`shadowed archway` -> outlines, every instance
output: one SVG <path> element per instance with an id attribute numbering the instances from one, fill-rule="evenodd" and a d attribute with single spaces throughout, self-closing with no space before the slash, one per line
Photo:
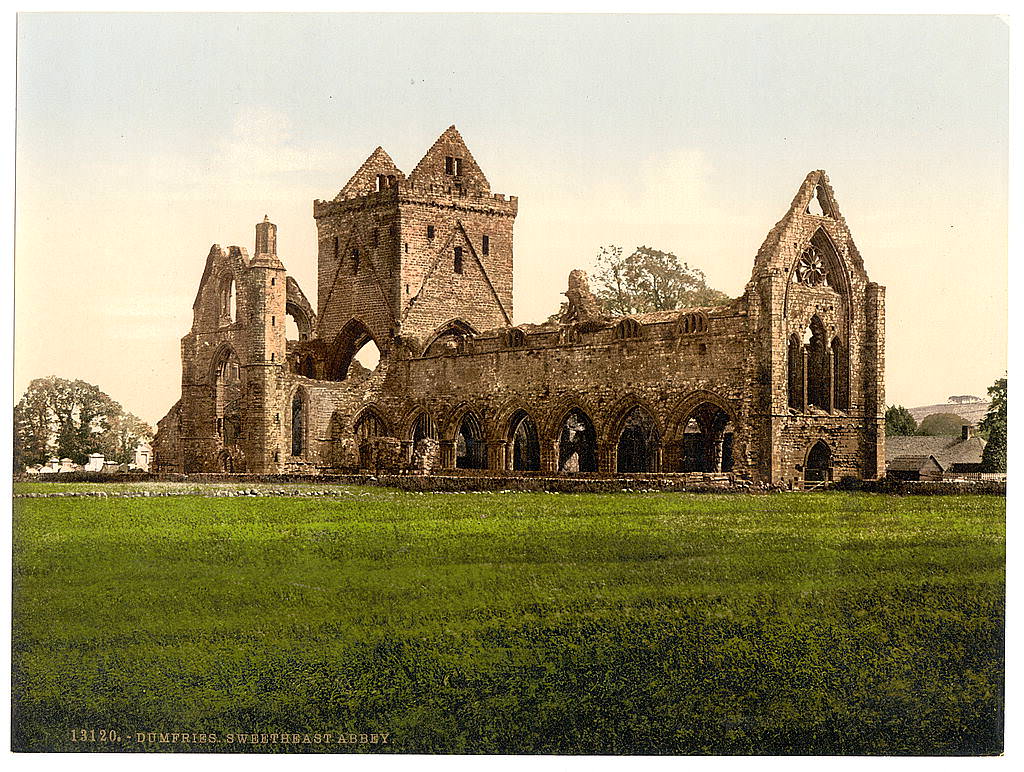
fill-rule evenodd
<path id="1" fill-rule="evenodd" d="M 824 482 L 829 480 L 831 476 L 832 456 L 832 450 L 824 440 L 818 440 L 808 451 L 804 468 L 804 481 L 809 482 Z"/>
<path id="2" fill-rule="evenodd" d="M 728 413 L 719 406 L 710 402 L 702 402 L 692 409 L 686 417 L 681 439 L 680 472 L 730 472 L 733 467 L 732 447 L 733 443 L 733 427 Z"/>
<path id="3" fill-rule="evenodd" d="M 539 437 L 536 424 L 525 410 L 519 409 L 512 416 L 509 423 L 508 442 L 508 468 L 512 471 L 539 471 L 541 466 Z"/>
<path id="4" fill-rule="evenodd" d="M 597 448 L 596 433 L 593 423 L 587 414 L 577 407 L 567 413 L 561 422 L 558 438 L 558 471 L 572 473 L 597 471 Z"/>
<path id="5" fill-rule="evenodd" d="M 657 471 L 660 436 L 655 419 L 646 409 L 640 406 L 635 406 L 623 417 L 616 445 L 616 471 L 624 473 L 651 472 Z"/>
<path id="6" fill-rule="evenodd" d="M 472 410 L 467 410 L 461 419 L 455 438 L 455 467 L 465 469 L 485 469 L 487 465 L 487 449 L 480 420 Z"/>

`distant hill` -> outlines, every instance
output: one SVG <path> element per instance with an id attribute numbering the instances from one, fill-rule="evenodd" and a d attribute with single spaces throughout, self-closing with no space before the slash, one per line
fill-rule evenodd
<path id="1" fill-rule="evenodd" d="M 988 410 L 989 401 L 961 404 L 949 403 L 909 408 L 909 412 L 918 423 L 926 416 L 937 413 L 950 413 L 955 414 L 969 421 L 976 426 L 984 417 Z"/>

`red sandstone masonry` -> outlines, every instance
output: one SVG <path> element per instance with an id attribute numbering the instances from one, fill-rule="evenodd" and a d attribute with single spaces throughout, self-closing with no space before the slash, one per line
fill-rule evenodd
<path id="1" fill-rule="evenodd" d="M 558 471 L 566 415 L 581 410 L 592 426 L 596 472 L 611 473 L 628 463 L 650 473 L 681 472 L 694 463 L 717 465 L 731 456 L 731 474 L 773 484 L 799 485 L 821 447 L 827 448 L 827 467 L 811 471 L 833 477 L 876 478 L 884 474 L 884 289 L 869 280 L 824 172 L 811 172 L 759 250 L 745 294 L 728 306 L 640 315 L 626 325 L 585 312 L 546 325 L 512 325 L 512 243 L 518 200 L 495 193 L 454 126 L 444 133 L 407 178 L 379 147 L 333 200 L 313 202 L 318 236 L 318 313 L 314 313 L 276 256 L 276 229 L 266 222 L 257 227 L 257 254 L 250 261 L 243 248 L 211 249 L 197 295 L 193 328 L 182 340 L 182 398 L 160 424 L 154 447 L 156 470 L 167 472 L 334 473 L 397 455 L 400 466 L 413 463 L 414 426 L 423 421 L 439 444 L 441 470 L 475 457 L 493 473 L 511 469 L 517 446 L 541 474 Z M 225 431 L 236 387 L 223 381 L 217 367 L 233 351 L 243 377 L 239 437 Z M 343 378 L 358 345 L 375 340 L 383 360 L 371 377 Z M 801 362 L 790 356 L 790 336 L 805 338 L 812 327 L 836 349 L 826 362 L 813 342 Z M 223 313 L 223 286 L 232 278 L 237 285 L 237 312 L 233 321 Z M 294 314 L 307 340 L 284 341 L 285 313 Z M 537 448 L 513 434 L 525 415 Z M 805 404 L 812 389 L 823 405 Z M 825 214 L 807 211 L 815 198 Z"/>

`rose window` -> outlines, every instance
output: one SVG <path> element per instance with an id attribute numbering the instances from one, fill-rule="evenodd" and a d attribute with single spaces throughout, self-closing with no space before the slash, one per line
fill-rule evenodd
<path id="1" fill-rule="evenodd" d="M 814 247 L 810 246 L 803 253 L 797 263 L 795 274 L 795 281 L 810 286 L 818 286 L 826 282 L 827 276 L 826 267 L 819 253 Z"/>

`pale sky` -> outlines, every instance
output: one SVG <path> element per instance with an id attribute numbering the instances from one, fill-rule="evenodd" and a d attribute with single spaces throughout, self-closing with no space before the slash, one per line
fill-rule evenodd
<path id="1" fill-rule="evenodd" d="M 936 403 L 955 393 L 980 395 L 1007 367 L 1007 26 L 996 17 L 317 15 L 68 15 L 20 15 L 17 136 L 15 400 L 33 378 L 52 374 L 93 382 L 130 410 L 154 424 L 180 396 L 180 339 L 191 326 L 191 306 L 211 243 L 253 247 L 254 226 L 266 213 L 279 227 L 279 255 L 315 306 L 316 246 L 311 200 L 332 198 L 378 144 L 408 173 L 447 125 L 456 124 L 496 192 L 520 196 L 515 235 L 515 320 L 540 322 L 557 308 L 571 268 L 589 268 L 603 243 L 668 249 L 706 272 L 712 285 L 736 297 L 743 292 L 757 249 L 811 169 L 826 168 L 871 279 L 887 286 L 887 402 L 914 406 Z"/>

